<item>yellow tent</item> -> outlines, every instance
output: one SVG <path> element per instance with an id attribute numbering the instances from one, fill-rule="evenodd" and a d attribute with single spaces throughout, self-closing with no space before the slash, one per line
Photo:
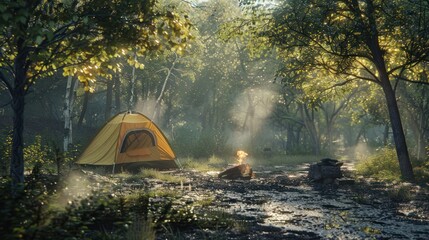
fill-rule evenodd
<path id="1" fill-rule="evenodd" d="M 149 168 L 164 169 L 177 168 L 175 161 L 175 155 L 166 138 L 159 128 L 145 115 L 138 113 L 125 112 L 115 116 L 102 128 L 82 154 L 76 163 L 81 164 L 112 166 L 125 167 L 129 169 L 141 167 Z"/>

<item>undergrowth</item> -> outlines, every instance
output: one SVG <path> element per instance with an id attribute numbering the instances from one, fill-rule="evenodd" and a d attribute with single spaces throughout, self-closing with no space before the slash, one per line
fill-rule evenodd
<path id="1" fill-rule="evenodd" d="M 0 177 L 0 201 L 2 205 L 0 212 L 0 236 L 4 239 L 149 239 L 155 239 L 155 234 L 162 233 L 172 237 L 183 230 L 190 229 L 211 229 L 216 232 L 229 228 L 234 225 L 234 216 L 221 211 L 211 211 L 206 208 L 213 204 L 214 198 L 203 199 L 200 201 L 189 201 L 184 198 L 185 194 L 180 191 L 162 188 L 158 189 L 144 189 L 112 192 L 112 187 L 108 182 L 103 183 L 96 181 L 93 175 L 85 177 L 94 181 L 86 183 L 93 185 L 92 191 L 86 194 L 69 201 L 65 207 L 55 207 L 53 202 L 57 201 L 63 185 L 55 180 L 45 178 L 43 174 L 34 172 L 34 174 L 27 176 L 27 183 L 12 196 L 10 180 Z M 170 233 L 165 231 L 169 229 Z"/>
<path id="2" fill-rule="evenodd" d="M 394 181 L 401 181 L 401 173 L 398 160 L 395 149 L 389 147 L 385 147 L 380 149 L 373 155 L 359 162 L 356 166 L 357 174 L 362 176 L 374 178 L 391 182 Z M 429 183 L 429 161 L 412 159 L 412 163 L 415 175 L 416 182 L 420 184 L 425 184 Z"/>

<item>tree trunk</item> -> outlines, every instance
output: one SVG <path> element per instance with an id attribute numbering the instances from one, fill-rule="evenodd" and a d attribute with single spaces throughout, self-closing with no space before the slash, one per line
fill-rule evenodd
<path id="1" fill-rule="evenodd" d="M 104 115 L 106 122 L 109 118 L 110 120 L 112 109 L 112 105 L 113 87 L 113 81 L 109 80 L 107 80 L 106 85 L 107 83 L 106 100 L 105 111 Z"/>
<path id="2" fill-rule="evenodd" d="M 407 181 L 414 181 L 414 174 L 409 155 L 402 123 L 398 106 L 394 90 L 393 89 L 389 77 L 387 73 L 386 67 L 381 48 L 379 44 L 377 35 L 370 37 L 368 44 L 369 48 L 370 48 L 374 58 L 374 63 L 376 67 L 379 74 L 379 82 L 383 90 L 386 99 L 394 141 L 397 155 L 401 172 L 402 178 Z"/>
<path id="3" fill-rule="evenodd" d="M 78 124 L 77 124 L 79 128 L 81 127 L 85 116 L 88 105 L 90 93 L 86 91 L 84 94 L 84 97 L 83 104 L 80 116 L 78 122 Z"/>
<path id="4" fill-rule="evenodd" d="M 164 82 L 159 95 L 157 99 L 155 104 L 154 111 L 152 118 L 153 121 L 156 121 L 157 117 L 158 119 L 159 114 L 160 102 L 161 104 L 162 97 L 164 93 L 169 79 L 173 71 L 178 58 L 177 53 L 175 59 L 172 63 L 170 68 L 168 69 L 167 70 L 167 74 L 164 80 Z"/>
<path id="5" fill-rule="evenodd" d="M 391 124 L 396 151 L 398 157 L 401 174 L 404 180 L 410 181 L 414 181 L 414 175 L 413 170 L 409 156 L 407 145 L 400 115 L 399 110 L 394 92 L 392 88 L 388 79 L 384 79 L 382 86 L 386 98 Z"/>
<path id="6" fill-rule="evenodd" d="M 24 120 L 25 92 L 25 85 L 27 68 L 26 65 L 26 54 L 22 52 L 18 52 L 15 62 L 15 80 L 12 95 L 13 122 L 12 152 L 12 157 L 10 167 L 10 174 L 12 182 L 12 186 L 13 192 L 19 185 L 24 183 L 24 158 L 23 154 L 24 142 L 23 138 Z"/>
<path id="7" fill-rule="evenodd" d="M 320 139 L 315 122 L 314 113 L 314 112 L 313 108 L 311 114 L 310 114 L 307 108 L 303 105 L 301 105 L 300 108 L 301 116 L 303 120 L 305 127 L 307 130 L 312 143 L 313 153 L 316 155 L 320 155 L 321 151 L 320 144 Z"/>
<path id="8" fill-rule="evenodd" d="M 389 124 L 386 123 L 384 127 L 383 142 L 383 146 L 387 146 L 389 142 L 389 132 L 390 128 Z"/>
<path id="9" fill-rule="evenodd" d="M 121 97 L 120 81 L 119 74 L 115 74 L 114 79 L 114 87 L 115 101 L 114 114 L 116 114 L 120 112 L 121 110 L 121 106 L 120 95 Z"/>
<path id="10" fill-rule="evenodd" d="M 67 80 L 66 91 L 65 95 L 63 115 L 64 115 L 64 132 L 63 147 L 63 151 L 66 152 L 68 151 L 68 147 L 70 143 L 71 139 L 70 138 L 72 133 L 71 132 L 71 127 L 70 129 L 71 121 L 71 105 L 72 85 L 72 80 L 73 82 L 72 76 L 69 76 Z"/>
<path id="11" fill-rule="evenodd" d="M 130 81 L 129 92 L 129 97 L 130 95 L 128 106 L 128 111 L 132 111 L 130 110 L 134 107 L 135 99 L 135 90 L 136 72 L 136 68 L 134 65 L 132 68 L 131 83 Z M 137 61 L 137 54 L 134 54 L 134 61 Z"/>

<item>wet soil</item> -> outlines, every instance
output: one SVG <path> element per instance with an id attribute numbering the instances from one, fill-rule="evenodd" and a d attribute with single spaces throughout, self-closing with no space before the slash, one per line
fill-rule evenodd
<path id="1" fill-rule="evenodd" d="M 151 188 L 167 187 L 179 189 L 184 192 L 187 201 L 194 202 L 204 198 L 210 197 L 214 199 L 205 210 L 222 211 L 232 214 L 242 228 L 232 227 L 216 231 L 202 228 L 198 229 L 184 229 L 180 234 L 185 239 L 199 239 L 203 236 L 208 239 L 429 239 L 429 193 L 427 188 L 406 184 L 388 184 L 366 179 L 357 180 L 345 177 L 331 184 L 312 183 L 308 178 L 305 170 L 293 170 L 279 166 L 271 168 L 254 168 L 256 178 L 249 180 L 225 180 L 217 178 L 217 172 L 202 173 L 195 171 L 180 171 L 172 174 L 185 176 L 189 181 L 175 185 L 159 182 L 149 183 Z M 166 239 L 166 234 L 159 234 L 158 239 Z"/>

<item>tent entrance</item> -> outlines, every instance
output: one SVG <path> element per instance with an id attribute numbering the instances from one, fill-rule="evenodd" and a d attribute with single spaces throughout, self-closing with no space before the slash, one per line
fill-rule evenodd
<path id="1" fill-rule="evenodd" d="M 156 140 L 154 134 L 150 131 L 146 129 L 138 129 L 136 130 L 128 131 L 124 138 L 121 146 L 120 153 L 125 153 L 132 156 L 137 154 L 142 155 L 147 155 L 151 153 L 150 148 L 155 147 L 156 145 Z"/>

